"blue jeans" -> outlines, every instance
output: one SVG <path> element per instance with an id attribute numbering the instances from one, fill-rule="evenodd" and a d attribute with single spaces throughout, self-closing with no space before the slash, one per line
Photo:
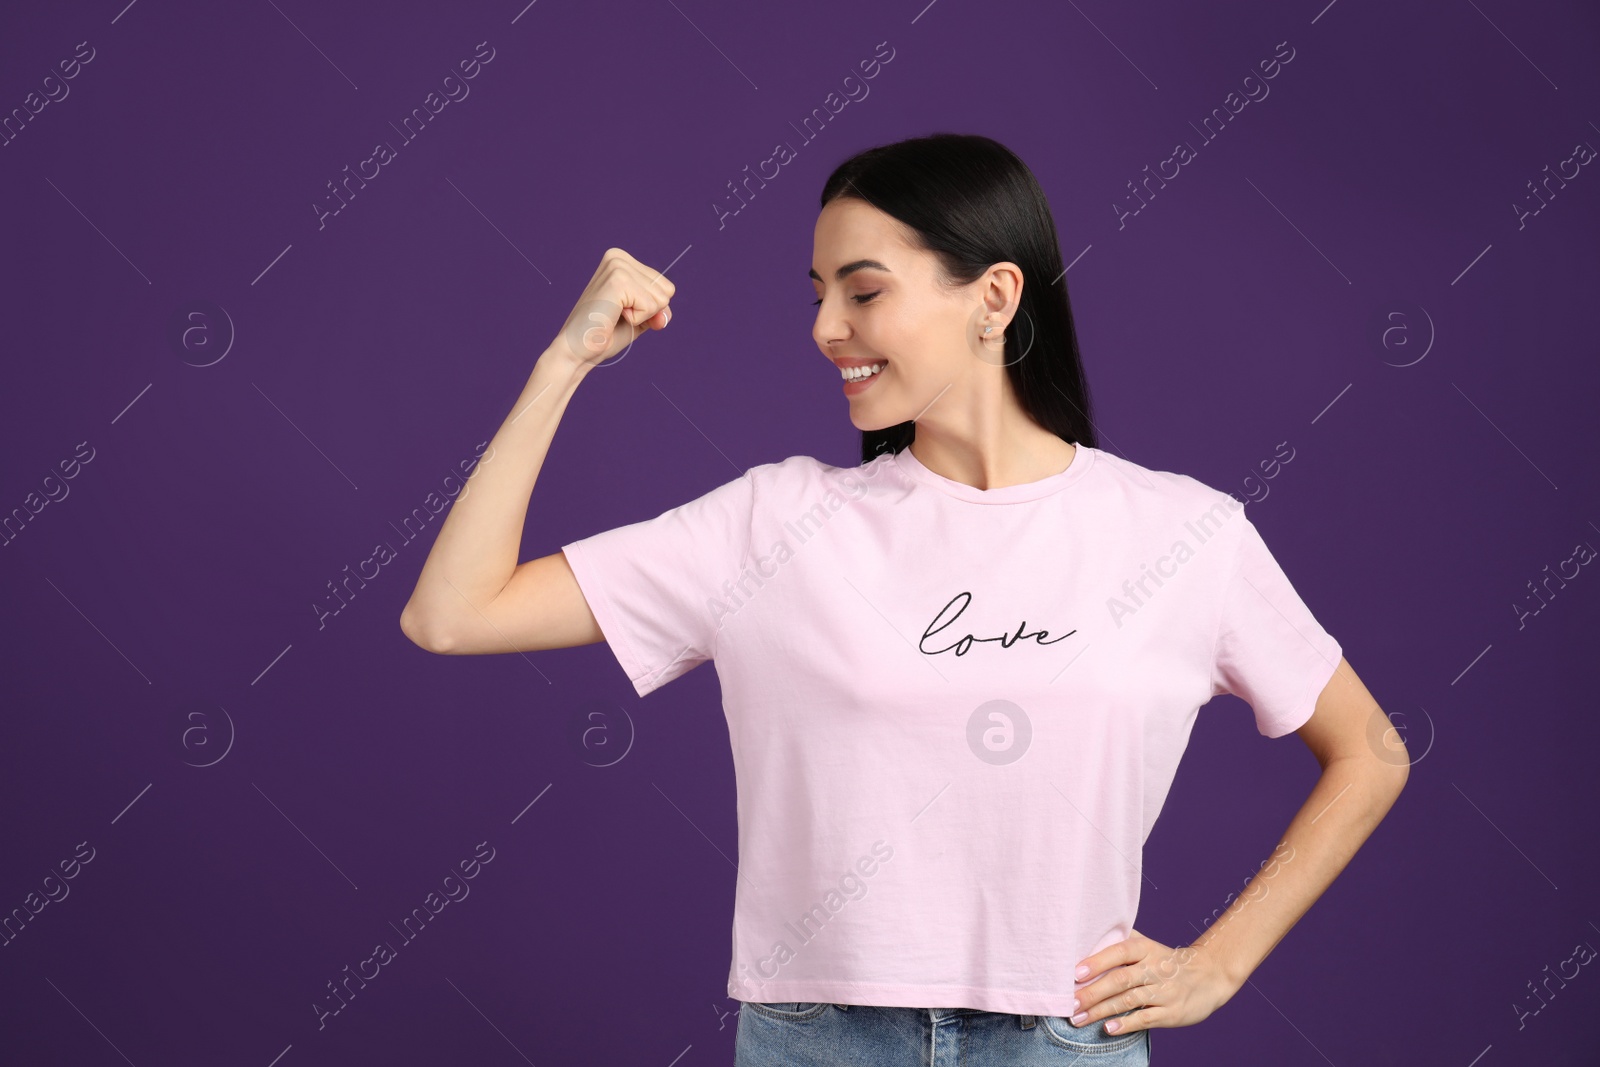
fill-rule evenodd
<path id="1" fill-rule="evenodd" d="M 1105 1033 L 1103 1019 L 1076 1028 L 1064 1017 L 1018 1015 L 967 1008 L 909 1008 L 798 1002 L 764 1003 L 744 1002 L 738 1014 L 735 1067 L 1020 1067 L 1146 1067 L 1150 1061 L 1148 1029 L 1117 1035 Z"/>

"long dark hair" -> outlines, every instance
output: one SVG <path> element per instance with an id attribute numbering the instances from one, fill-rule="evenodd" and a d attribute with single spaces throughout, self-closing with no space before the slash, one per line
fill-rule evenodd
<path id="1" fill-rule="evenodd" d="M 951 284 L 968 285 L 996 262 L 1009 261 L 1021 267 L 1025 279 L 1017 317 L 1006 327 L 1006 371 L 1023 409 L 1039 425 L 1070 443 L 1096 447 L 1089 389 L 1083 372 L 1055 225 L 1044 192 L 1025 163 L 1003 144 L 982 135 L 938 133 L 866 149 L 846 160 L 831 173 L 821 193 L 820 206 L 845 196 L 861 199 L 909 227 L 922 247 L 934 253 Z M 914 420 L 883 429 L 862 432 L 862 461 L 866 463 L 885 451 L 900 452 L 915 438 Z"/>

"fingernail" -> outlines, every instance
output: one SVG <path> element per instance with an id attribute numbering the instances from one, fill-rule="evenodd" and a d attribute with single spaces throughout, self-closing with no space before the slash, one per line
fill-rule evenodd
<path id="1" fill-rule="evenodd" d="M 669 322 L 673 314 L 669 306 L 668 308 L 664 309 L 664 313 L 663 320 L 664 324 Z"/>
<path id="2" fill-rule="evenodd" d="M 1072 1024 L 1081 1026 L 1087 1017 L 1087 1012 L 1078 1012 L 1071 1017 Z"/>
<path id="3" fill-rule="evenodd" d="M 1082 979 L 1088 975 L 1089 971 L 1089 966 L 1085 964 L 1079 966 L 1076 970 L 1075 975 L 1078 979 Z"/>
<path id="4" fill-rule="evenodd" d="M 1081 1007 L 1081 1004 L 1079 1000 L 1075 998 L 1071 1006 L 1071 1013 L 1077 1013 Z"/>

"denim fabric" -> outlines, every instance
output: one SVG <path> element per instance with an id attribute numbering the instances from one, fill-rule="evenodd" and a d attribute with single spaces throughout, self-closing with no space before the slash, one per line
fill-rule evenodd
<path id="1" fill-rule="evenodd" d="M 1077 1028 L 1065 1017 L 1016 1015 L 965 1008 L 909 1008 L 798 1002 L 767 1003 L 743 1002 L 738 1018 L 735 1067 L 1008 1067 L 1146 1067 L 1150 1062 L 1150 1030 L 1114 1035 L 1105 1033 L 1103 1019 Z"/>

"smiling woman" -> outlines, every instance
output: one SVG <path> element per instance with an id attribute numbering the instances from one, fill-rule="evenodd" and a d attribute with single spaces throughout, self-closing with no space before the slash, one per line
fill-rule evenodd
<path id="1" fill-rule="evenodd" d="M 1378 754 L 1366 742 L 1377 707 L 1234 498 L 1187 475 L 1146 467 L 1098 447 L 1052 215 L 1037 181 L 1014 152 L 986 136 L 939 134 L 872 148 L 843 162 L 824 184 L 808 273 L 816 302 L 813 341 L 841 376 L 850 421 L 862 433 L 860 463 L 841 467 L 801 454 L 762 464 L 664 513 L 564 543 L 559 552 L 516 564 L 523 514 L 560 416 L 588 369 L 670 322 L 674 284 L 619 249 L 610 249 L 491 444 L 498 459 L 452 507 L 401 621 L 407 635 L 437 653 L 529 651 L 604 641 L 640 698 L 707 662 L 715 662 L 734 761 L 740 857 L 727 995 L 741 1001 L 736 1064 L 931 1063 L 937 1050 L 958 1048 L 966 1065 L 1149 1062 L 1150 1029 L 1196 1024 L 1231 998 L 1381 819 L 1405 780 L 1403 745 Z M 1298 733 L 1325 771 L 1280 842 L 1296 859 L 1273 869 L 1271 895 L 1248 891 L 1181 954 L 1135 930 L 1143 846 L 1164 803 L 1200 708 L 1224 693 L 1245 699 L 1264 737 Z M 1205 544 L 1177 566 L 1164 561 L 1189 536 Z M 853 894 L 838 871 L 872 877 L 870 894 Z M 1136 611 L 1106 610 L 1120 596 Z"/>
<path id="2" fill-rule="evenodd" d="M 866 150 L 839 166 L 824 185 L 815 236 L 817 258 L 809 272 L 819 310 L 812 334 L 818 346 L 841 367 L 881 364 L 883 384 L 847 390 L 852 421 L 862 430 L 862 460 L 907 448 L 918 422 L 929 431 L 944 421 L 930 406 L 948 388 L 961 396 L 974 389 L 987 406 L 1011 405 L 1016 415 L 1014 448 L 998 451 L 1033 461 L 1034 469 L 1000 477 L 1022 479 L 1063 468 L 1069 442 L 1095 443 L 1090 405 L 1052 214 L 1034 176 L 1011 151 L 987 138 L 937 135 Z M 967 468 L 986 487 L 990 473 Z M 944 434 L 928 433 L 935 452 Z"/>

